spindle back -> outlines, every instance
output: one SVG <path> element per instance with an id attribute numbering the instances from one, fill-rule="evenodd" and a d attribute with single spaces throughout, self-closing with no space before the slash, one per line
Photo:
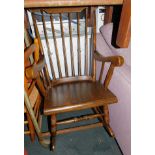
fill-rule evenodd
<path id="1" fill-rule="evenodd" d="M 33 36 L 38 38 L 40 50 L 45 57 L 50 77 L 53 82 L 53 84 L 57 84 L 65 82 L 87 80 L 95 80 L 95 73 L 96 67 L 95 63 L 93 59 L 93 51 L 95 51 L 96 45 L 96 15 L 95 8 L 93 8 L 89 11 L 87 7 L 74 7 L 70 8 L 53 8 L 33 9 L 27 10 L 32 13 L 28 15 L 32 17 L 32 31 L 34 32 Z M 88 11 L 90 12 L 88 17 Z"/>

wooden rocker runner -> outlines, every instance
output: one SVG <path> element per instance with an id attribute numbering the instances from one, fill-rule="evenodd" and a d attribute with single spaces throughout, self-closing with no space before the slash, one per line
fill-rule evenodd
<path id="1" fill-rule="evenodd" d="M 29 51 L 36 51 L 38 54 L 40 49 L 41 56 L 37 59 L 37 61 L 27 68 L 25 68 L 25 74 L 27 78 L 32 80 L 36 80 L 36 84 L 44 97 L 44 101 L 43 114 L 50 117 L 51 127 L 50 131 L 43 133 L 40 129 L 41 123 L 38 124 L 34 116 L 31 107 L 27 108 L 31 114 L 32 120 L 37 131 L 40 141 L 44 143 L 45 141 L 45 137 L 51 136 L 50 146 L 53 151 L 55 147 L 55 139 L 56 135 L 91 128 L 104 126 L 110 135 L 110 136 L 114 137 L 114 134 L 110 126 L 108 105 L 118 102 L 117 98 L 108 88 L 115 67 L 119 67 L 123 64 L 124 60 L 121 56 L 117 56 L 103 57 L 96 49 L 96 21 L 95 8 L 91 8 L 91 17 L 88 18 L 88 7 L 75 7 L 74 9 L 72 8 L 65 9 L 61 8 L 57 9 L 48 8 L 44 9 L 31 9 L 31 10 L 35 32 L 38 39 L 35 43 L 38 48 L 34 49 L 34 44 L 30 46 L 28 50 L 25 54 Z M 57 121 L 57 115 L 61 113 L 65 113 L 85 109 L 93 109 L 94 113 L 80 117 L 70 119 L 66 120 Z M 37 26 L 37 22 L 36 18 L 37 16 L 36 12 L 40 12 L 39 16 L 42 18 L 44 34 L 47 48 L 48 58 L 50 68 L 47 68 L 46 61 L 44 57 L 45 53 L 42 46 L 41 37 Z M 81 126 L 76 127 L 57 130 L 57 126 L 62 124 L 66 124 L 73 123 L 90 119 L 93 119 L 98 117 L 99 121 L 98 123 Z M 84 39 L 85 44 L 84 59 L 84 65 L 82 65 L 81 43 L 80 28 L 80 15 L 83 11 L 85 15 L 85 32 Z M 55 29 L 53 21 L 53 15 L 58 13 L 60 21 L 61 36 L 62 42 L 62 51 L 58 51 L 58 43 L 56 37 Z M 70 42 L 70 51 L 68 51 L 67 51 L 64 33 L 64 26 L 62 20 L 62 14 L 67 12 L 68 20 L 69 18 L 68 29 L 69 29 L 68 34 Z M 77 49 L 76 51 L 73 44 L 72 21 L 72 15 L 76 10 L 77 32 Z M 45 19 L 45 15 L 49 15 L 48 16 L 50 20 L 54 46 L 55 49 L 50 49 L 50 42 L 48 37 Z M 110 66 L 105 78 L 104 82 L 102 84 L 102 79 L 104 68 L 104 64 L 108 62 Z M 100 73 L 99 79 L 96 79 L 96 62 L 100 62 L 102 65 Z M 92 39 L 88 40 L 88 29 L 91 25 L 91 38 Z M 51 55 L 51 50 L 55 51 L 56 62 Z M 63 52 L 63 65 L 60 59 L 60 52 Z M 29 101 L 25 92 L 25 98 L 27 104 Z M 70 53 L 70 57 L 66 56 L 68 52 Z M 56 74 L 56 70 L 58 70 L 58 74 Z M 48 74 L 50 70 L 51 75 Z M 75 53 L 78 55 L 75 57 Z M 63 67 L 65 71 L 63 73 Z M 89 40 L 90 44 L 88 45 Z M 77 66 L 74 64 L 77 63 Z M 76 62 L 75 58 L 77 58 Z"/>

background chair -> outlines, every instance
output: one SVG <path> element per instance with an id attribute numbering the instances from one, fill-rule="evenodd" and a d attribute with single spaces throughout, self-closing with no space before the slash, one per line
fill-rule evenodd
<path id="1" fill-rule="evenodd" d="M 31 105 L 31 106 L 34 111 L 34 113 L 36 117 L 37 120 L 39 116 L 39 112 L 41 101 L 41 96 L 36 86 L 36 80 L 28 80 L 25 74 L 24 77 L 24 87 L 28 95 Z M 39 53 L 39 49 L 37 54 L 37 46 L 38 44 L 36 43 L 37 40 L 34 41 L 36 42 L 30 46 L 27 48 L 25 48 L 24 55 L 24 65 L 25 69 L 34 64 L 38 61 Z M 24 125 L 28 127 L 25 127 L 25 129 L 24 134 L 29 135 L 30 135 L 31 141 L 34 142 L 35 138 L 35 129 L 30 115 L 26 106 L 24 104 Z M 35 52 L 35 59 L 34 61 L 33 58 L 33 54 Z M 33 59 L 33 62 L 30 61 L 32 61 Z M 30 58 L 31 56 L 31 60 Z"/>

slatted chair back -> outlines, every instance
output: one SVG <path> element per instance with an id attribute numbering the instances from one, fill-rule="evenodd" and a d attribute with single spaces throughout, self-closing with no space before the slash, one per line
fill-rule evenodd
<path id="1" fill-rule="evenodd" d="M 53 85 L 65 82 L 77 81 L 86 80 L 91 80 L 89 81 L 95 80 L 95 76 L 96 68 L 95 64 L 93 60 L 93 52 L 96 47 L 96 15 L 95 8 L 91 8 L 91 17 L 88 16 L 88 11 L 89 11 L 87 7 L 73 7 L 71 8 L 55 8 L 33 9 L 28 10 L 31 12 L 33 24 L 32 31 L 34 27 L 35 36 L 38 38 L 41 53 L 45 56 L 47 65 L 48 72 Z"/>

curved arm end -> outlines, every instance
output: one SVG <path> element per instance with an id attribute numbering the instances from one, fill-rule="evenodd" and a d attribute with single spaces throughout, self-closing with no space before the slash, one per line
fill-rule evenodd
<path id="1" fill-rule="evenodd" d="M 124 63 L 124 58 L 121 56 L 110 56 L 106 57 L 102 56 L 99 52 L 95 51 L 94 54 L 94 58 L 99 61 L 106 62 L 111 62 L 111 64 L 113 64 L 115 66 L 122 66 Z"/>

